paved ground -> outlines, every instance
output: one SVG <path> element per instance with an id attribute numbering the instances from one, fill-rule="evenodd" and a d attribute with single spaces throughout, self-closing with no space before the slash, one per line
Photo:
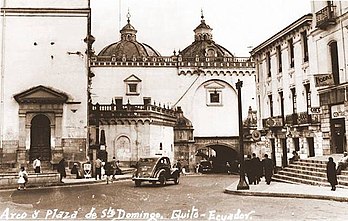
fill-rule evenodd
<path id="1" fill-rule="evenodd" d="M 73 180 L 65 180 L 64 186 L 37 188 L 29 188 L 25 191 L 9 190 L 0 192 L 0 220 L 11 219 L 11 214 L 20 217 L 25 216 L 24 221 L 37 214 L 40 220 L 62 220 L 66 214 L 68 220 L 79 219 L 84 221 L 88 218 L 102 220 L 135 220 L 135 218 L 125 216 L 141 216 L 147 213 L 154 217 L 161 216 L 152 220 L 185 220 L 189 221 L 196 220 L 220 220 L 224 218 L 228 220 L 243 220 L 252 218 L 252 220 L 348 220 L 347 208 L 348 203 L 326 200 L 271 197 L 249 196 L 242 196 L 223 193 L 224 190 L 239 180 L 239 176 L 219 174 L 220 175 L 197 175 L 183 176 L 179 185 L 170 184 L 164 187 L 145 183 L 140 187 L 135 187 L 133 182 L 128 179 L 122 180 L 106 185 L 105 181 L 86 180 L 89 184 L 80 184 Z M 262 183 L 250 189 L 265 187 Z M 278 186 L 277 182 L 270 186 Z"/>

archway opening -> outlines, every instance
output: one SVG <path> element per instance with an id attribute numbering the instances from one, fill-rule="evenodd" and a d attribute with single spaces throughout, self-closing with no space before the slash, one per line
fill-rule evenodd
<path id="1" fill-rule="evenodd" d="M 31 123 L 30 144 L 29 159 L 31 162 L 35 159 L 39 157 L 40 157 L 42 161 L 50 161 L 51 159 L 51 151 L 50 138 L 51 134 L 50 125 L 50 120 L 45 115 L 39 114 L 41 115 L 37 115 L 32 119 Z"/>
<path id="2" fill-rule="evenodd" d="M 196 156 L 199 157 L 199 160 L 207 160 L 211 162 L 212 166 L 212 172 L 217 173 L 223 173 L 227 172 L 227 166 L 226 168 L 227 161 L 231 166 L 232 173 L 233 172 L 238 172 L 238 163 L 239 165 L 238 156 L 238 152 L 231 148 L 227 146 L 221 145 L 211 145 L 204 148 L 198 150 Z"/>

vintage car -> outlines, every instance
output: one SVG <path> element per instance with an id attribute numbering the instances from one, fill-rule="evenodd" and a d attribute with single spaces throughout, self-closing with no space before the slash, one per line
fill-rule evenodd
<path id="1" fill-rule="evenodd" d="M 152 157 L 148 158 L 140 158 L 136 165 L 136 169 L 133 175 L 132 179 L 135 183 L 135 186 L 140 186 L 142 182 L 149 182 L 155 185 L 158 181 L 161 185 L 165 185 L 167 181 L 172 181 L 176 184 L 178 184 L 180 175 L 179 169 L 171 166 L 170 159 L 167 157 Z"/>
<path id="2" fill-rule="evenodd" d="M 211 162 L 207 160 L 201 160 L 199 165 L 198 172 L 203 173 L 208 173 L 212 172 L 213 168 Z"/>

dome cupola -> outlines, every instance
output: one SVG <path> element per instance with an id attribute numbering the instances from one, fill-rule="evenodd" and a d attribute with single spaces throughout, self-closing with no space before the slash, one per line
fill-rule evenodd
<path id="1" fill-rule="evenodd" d="M 210 28 L 210 26 L 206 24 L 204 19 L 203 10 L 201 10 L 201 24 L 194 29 L 195 35 L 195 41 L 202 41 L 206 40 L 207 41 L 212 40 L 212 28 Z"/>
<path id="2" fill-rule="evenodd" d="M 127 18 L 127 23 L 120 31 L 121 35 L 121 39 L 117 42 L 107 46 L 101 50 L 98 56 L 110 56 L 116 58 L 116 60 L 128 61 L 143 60 L 144 57 L 161 57 L 160 53 L 158 52 L 150 46 L 144 43 L 140 43 L 136 40 L 136 36 L 137 30 L 131 25 L 130 20 L 130 15 L 128 11 Z"/>

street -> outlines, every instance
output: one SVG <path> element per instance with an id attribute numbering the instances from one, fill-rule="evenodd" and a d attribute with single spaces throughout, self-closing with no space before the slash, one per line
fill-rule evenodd
<path id="1" fill-rule="evenodd" d="M 179 185 L 175 185 L 171 182 L 166 186 L 162 186 L 143 183 L 141 187 L 135 187 L 133 182 L 129 180 L 115 182 L 108 184 L 93 184 L 81 186 L 71 186 L 29 189 L 25 191 L 10 190 L 0 192 L 0 220 L 13 219 L 20 219 L 24 220 L 33 219 L 59 220 L 86 219 L 97 219 L 110 220 L 114 219 L 125 220 L 157 220 L 161 219 L 176 220 L 276 220 L 348 220 L 348 215 L 346 211 L 348 204 L 340 202 L 321 200 L 263 197 L 239 196 L 223 193 L 224 189 L 240 177 L 236 175 L 202 175 L 182 176 Z"/>

